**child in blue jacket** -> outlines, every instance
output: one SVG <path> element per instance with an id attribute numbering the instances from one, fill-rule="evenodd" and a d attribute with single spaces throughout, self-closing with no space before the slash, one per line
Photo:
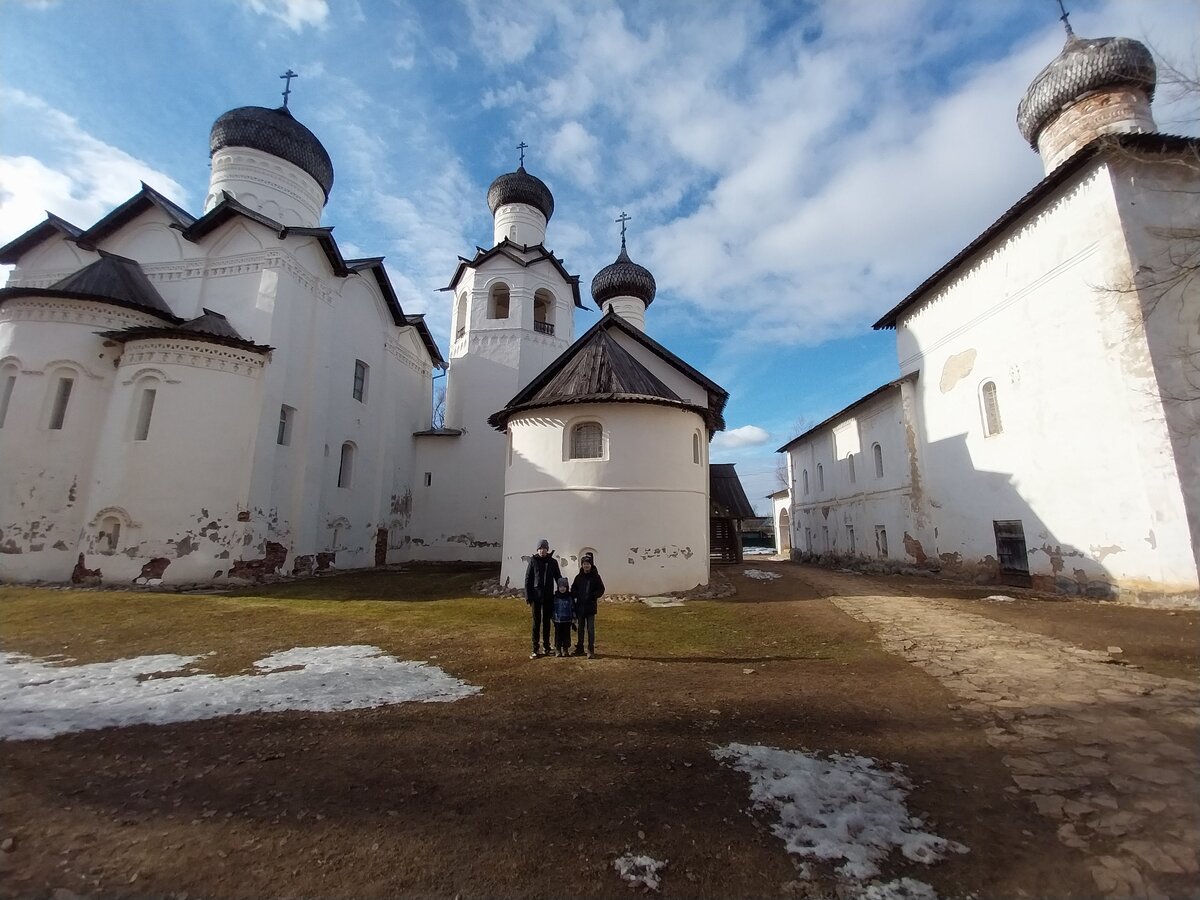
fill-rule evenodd
<path id="1" fill-rule="evenodd" d="M 569 590 L 568 580 L 564 577 L 559 577 L 556 582 L 556 590 L 553 600 L 553 619 L 555 630 L 555 642 L 556 656 L 565 657 L 570 655 L 571 633 L 571 627 L 575 612 L 573 598 Z"/>

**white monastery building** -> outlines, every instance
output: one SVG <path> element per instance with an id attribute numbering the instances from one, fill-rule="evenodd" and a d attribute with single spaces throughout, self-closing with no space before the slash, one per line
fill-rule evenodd
<path id="1" fill-rule="evenodd" d="M 1044 161 L 1046 176 L 990 227 L 879 320 L 876 329 L 895 329 L 900 376 L 784 445 L 789 464 L 791 537 L 797 554 L 871 557 L 1083 595 L 1150 602 L 1197 597 L 1200 547 L 1200 284 L 1179 266 L 1181 250 L 1195 255 L 1200 225 L 1200 140 L 1157 134 L 1150 107 L 1156 80 L 1154 61 L 1144 45 L 1126 38 L 1080 39 L 1069 30 L 1063 52 L 1036 77 L 1017 109 L 1019 130 Z"/>
<path id="2" fill-rule="evenodd" d="M 503 560 L 504 576 L 518 583 L 539 536 L 561 534 L 564 571 L 571 571 L 584 549 L 593 552 L 611 591 L 650 592 L 706 585 L 709 567 L 708 442 L 722 424 L 727 393 L 643 333 L 654 278 L 624 251 L 592 284 L 604 317 L 573 343 L 580 282 L 544 244 L 555 201 L 544 183 L 521 168 L 495 179 L 486 196 L 494 218 L 493 246 L 459 262 L 446 289 L 454 305 L 448 365 L 421 317 L 404 313 L 380 258 L 345 259 L 321 216 L 335 177 L 331 160 L 318 139 L 282 108 L 239 107 L 217 118 L 211 132 L 212 175 L 203 214 L 197 219 L 148 186 L 88 229 L 52 216 L 0 250 L 0 262 L 15 266 L 0 296 L 0 580 L 204 582 L 422 560 Z M 432 427 L 432 377 L 448 366 L 445 422 Z"/>

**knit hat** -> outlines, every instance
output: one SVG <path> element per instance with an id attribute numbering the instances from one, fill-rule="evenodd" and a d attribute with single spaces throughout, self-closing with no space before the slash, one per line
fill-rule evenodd
<path id="1" fill-rule="evenodd" d="M 594 560 L 592 554 L 588 553 L 581 556 L 581 564 L 585 562 L 589 564 L 594 564 Z"/>
<path id="2" fill-rule="evenodd" d="M 557 586 L 560 590 L 564 590 L 568 589 L 569 585 L 568 579 L 564 577 L 560 577 L 556 579 Z"/>
<path id="3" fill-rule="evenodd" d="M 550 546 L 548 540 L 544 538 L 539 540 L 536 550 L 545 549 L 549 550 Z"/>

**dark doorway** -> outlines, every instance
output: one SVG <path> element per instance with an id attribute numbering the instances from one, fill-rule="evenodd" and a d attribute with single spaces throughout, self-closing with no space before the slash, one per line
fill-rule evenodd
<path id="1" fill-rule="evenodd" d="M 1000 581 L 1005 584 L 1029 586 L 1031 582 L 1026 545 L 1022 522 L 1018 520 L 993 520 L 999 566 Z"/>
<path id="2" fill-rule="evenodd" d="M 377 531 L 374 554 L 375 567 L 381 567 L 386 566 L 388 545 L 388 529 L 380 527 Z"/>

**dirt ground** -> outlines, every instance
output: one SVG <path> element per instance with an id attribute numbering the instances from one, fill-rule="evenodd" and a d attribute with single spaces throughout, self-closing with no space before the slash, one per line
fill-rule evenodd
<path id="1" fill-rule="evenodd" d="M 971 851 L 928 868 L 892 855 L 884 874 L 927 881 L 944 897 L 1091 897 L 1097 891 L 1078 854 L 1056 840 L 1055 825 L 1015 792 L 1000 754 L 936 679 L 879 648 L 870 628 L 838 610 L 794 564 L 753 562 L 727 572 L 739 591 L 733 598 L 654 610 L 640 604 L 602 604 L 597 623 L 597 659 L 528 659 L 528 618 L 524 602 L 469 596 L 482 572 L 448 567 L 342 576 L 227 595 L 159 595 L 0 588 L 2 649 L 90 662 L 154 653 L 209 654 L 206 671 L 232 675 L 275 649 L 366 642 L 404 659 L 426 660 L 484 690 L 454 703 L 411 703 L 354 712 L 249 714 L 177 725 L 107 729 L 42 740 L 0 742 L 0 838 L 12 838 L 11 849 L 0 854 L 0 895 L 8 897 L 105 897 L 624 896 L 630 890 L 614 872 L 613 859 L 628 851 L 669 861 L 660 891 L 665 896 L 756 897 L 794 894 L 797 872 L 765 813 L 748 814 L 748 778 L 714 761 L 712 748 L 733 741 L 816 751 L 851 751 L 904 765 L 916 786 L 907 804 L 936 834 L 967 844 Z M 1127 661 L 1164 674 L 1193 678 L 1200 669 L 1197 614 L 1118 609 L 1084 601 L 994 603 L 958 598 L 969 611 L 1090 647 L 1121 646 Z M 757 581 L 740 574 L 748 566 L 780 573 L 778 581 Z M 902 590 L 949 600 L 948 593 L 932 582 Z M 854 591 L 853 576 L 842 576 L 838 590 Z M 837 883 L 824 871 L 822 883 L 832 897 Z"/>

